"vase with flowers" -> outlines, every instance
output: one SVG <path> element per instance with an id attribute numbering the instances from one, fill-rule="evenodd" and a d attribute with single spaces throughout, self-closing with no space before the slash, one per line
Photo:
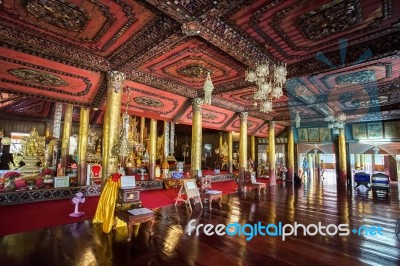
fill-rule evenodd
<path id="1" fill-rule="evenodd" d="M 44 168 L 40 174 L 40 176 L 43 180 L 43 183 L 45 187 L 50 187 L 54 182 L 54 177 L 53 179 L 54 173 L 54 171 L 53 170 L 49 168 Z"/>
<path id="2" fill-rule="evenodd" d="M 16 188 L 15 179 L 20 177 L 22 175 L 18 172 L 14 171 L 10 171 L 3 174 L 3 179 L 4 177 L 5 183 L 4 188 L 7 189 L 11 190 Z"/>

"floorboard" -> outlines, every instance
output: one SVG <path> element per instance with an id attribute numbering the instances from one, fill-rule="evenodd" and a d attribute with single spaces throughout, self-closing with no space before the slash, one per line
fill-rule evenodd
<path id="1" fill-rule="evenodd" d="M 299 187 L 289 183 L 280 183 L 272 187 L 268 187 L 265 195 L 258 196 L 250 193 L 240 198 L 236 193 L 223 196 L 221 210 L 216 203 L 210 213 L 206 205 L 204 213 L 197 204 L 191 213 L 183 204 L 176 207 L 172 205 L 156 209 L 156 222 L 153 228 L 155 234 L 151 238 L 147 231 L 148 224 L 141 225 L 130 242 L 126 242 L 127 232 L 126 227 L 120 227 L 108 234 L 103 233 L 99 224 L 93 224 L 90 220 L 23 233 L 4 236 L 0 238 L 0 259 L 2 265 L 229 265 L 400 265 L 400 242 L 394 234 L 395 223 L 400 216 L 399 199 L 399 191 L 397 183 L 391 183 L 391 194 L 387 197 L 374 195 L 336 186 L 335 179 L 308 180 Z M 305 225 L 321 223 L 323 225 L 346 223 L 350 229 L 362 226 L 379 226 L 383 228 L 383 235 L 366 235 L 330 236 L 317 234 L 313 236 L 304 236 L 300 229 L 298 236 L 288 236 L 284 242 L 280 236 L 255 236 L 247 242 L 245 236 L 208 236 L 202 233 L 198 236 L 187 234 L 188 222 L 193 219 L 198 223 L 218 225 L 236 222 L 240 224 L 287 224 L 301 223 Z"/>

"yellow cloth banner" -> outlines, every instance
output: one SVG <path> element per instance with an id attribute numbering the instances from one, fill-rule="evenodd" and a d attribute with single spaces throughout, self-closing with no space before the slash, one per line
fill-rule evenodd
<path id="1" fill-rule="evenodd" d="M 120 181 L 116 182 L 109 178 L 106 183 L 102 191 L 93 221 L 93 223 L 102 223 L 103 232 L 108 233 L 112 230 L 115 220 L 117 220 L 116 227 L 122 226 L 126 226 L 126 223 L 120 220 L 119 219 L 115 219 L 114 214 L 116 204 L 118 189 L 120 186 Z"/>

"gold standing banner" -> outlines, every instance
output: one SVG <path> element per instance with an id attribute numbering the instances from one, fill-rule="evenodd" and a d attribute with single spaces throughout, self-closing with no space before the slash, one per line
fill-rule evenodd
<path id="1" fill-rule="evenodd" d="M 232 132 L 228 132 L 228 173 L 231 174 L 233 173 L 233 139 Z"/>
<path id="2" fill-rule="evenodd" d="M 269 126 L 268 132 L 269 132 L 268 140 L 269 154 L 269 175 L 270 185 L 276 185 L 276 173 L 275 175 L 276 170 L 275 165 L 276 165 L 275 152 L 275 123 L 274 121 L 270 121 Z"/>
<path id="3" fill-rule="evenodd" d="M 240 113 L 240 132 L 239 153 L 239 183 L 238 192 L 241 193 L 243 192 L 243 183 L 246 170 L 247 166 L 247 122 L 248 114 L 247 112 L 244 112 Z"/>
<path id="4" fill-rule="evenodd" d="M 112 229 L 115 223 L 115 218 L 114 213 L 116 205 L 117 197 L 118 193 L 118 189 L 120 186 L 120 181 L 114 180 L 110 177 L 106 182 L 103 188 L 97 207 L 95 215 L 93 219 L 93 223 L 102 223 L 102 229 L 104 233 L 109 233 Z M 126 223 L 118 219 L 117 220 L 116 227 L 122 226 L 126 226 Z"/>
<path id="5" fill-rule="evenodd" d="M 102 152 L 102 179 L 104 183 L 107 178 L 111 173 L 115 173 L 117 170 L 116 158 L 112 153 L 112 149 L 114 145 L 118 142 L 119 136 L 119 131 L 118 133 L 119 126 L 121 107 L 121 101 L 123 84 L 125 80 L 125 74 L 115 71 L 108 71 L 107 74 L 107 80 L 108 84 L 106 104 L 106 109 L 104 117 L 103 128 L 103 136 L 102 143 L 103 147 Z"/>
<path id="6" fill-rule="evenodd" d="M 340 186 L 347 186 L 347 164 L 346 145 L 345 138 L 344 129 L 339 129 L 338 143 L 339 149 L 339 168 L 340 166 L 339 173 L 339 182 Z"/>
<path id="7" fill-rule="evenodd" d="M 293 129 L 294 128 L 290 127 L 288 135 L 288 172 L 287 181 L 293 181 L 294 177 L 294 171 L 295 173 L 294 164 L 294 138 Z"/>
<path id="8" fill-rule="evenodd" d="M 150 119 L 150 127 L 149 146 L 149 176 L 150 180 L 154 180 L 155 178 L 156 161 L 157 145 L 157 120 L 155 119 Z"/>
<path id="9" fill-rule="evenodd" d="M 73 104 L 67 104 L 66 107 L 64 117 L 64 123 L 62 139 L 61 152 L 61 168 L 65 169 L 66 167 L 67 169 L 68 159 L 67 161 L 69 150 L 70 138 L 71 134 L 72 124 Z"/>
<path id="10" fill-rule="evenodd" d="M 197 177 L 199 169 L 201 171 L 201 156 L 202 148 L 201 150 L 202 138 L 202 116 L 201 112 L 203 101 L 203 99 L 199 98 L 194 98 L 192 104 L 193 115 L 192 122 L 192 131 L 191 154 L 191 177 L 193 178 Z"/>
<path id="11" fill-rule="evenodd" d="M 79 129 L 78 152 L 78 185 L 82 186 L 87 184 L 86 180 L 87 178 L 87 149 L 88 139 L 89 125 L 89 121 L 90 109 L 85 107 L 81 107 L 80 110 L 80 120 Z"/>

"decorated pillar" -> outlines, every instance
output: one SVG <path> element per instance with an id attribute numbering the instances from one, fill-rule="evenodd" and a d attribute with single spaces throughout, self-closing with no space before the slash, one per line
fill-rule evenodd
<path id="1" fill-rule="evenodd" d="M 63 104 L 61 103 L 56 103 L 55 106 L 54 114 L 53 129 L 53 137 L 59 139 L 61 134 L 61 126 L 62 114 Z"/>
<path id="2" fill-rule="evenodd" d="M 361 169 L 365 169 L 365 155 L 364 154 L 360 154 L 360 167 Z"/>
<path id="3" fill-rule="evenodd" d="M 164 121 L 163 134 L 164 134 L 163 145 L 164 151 L 163 149 L 164 160 L 166 159 L 169 154 L 169 140 L 170 142 L 169 135 L 170 125 L 168 121 Z"/>
<path id="4" fill-rule="evenodd" d="M 121 107 L 122 90 L 125 79 L 125 74 L 117 71 L 108 71 L 107 74 L 107 89 L 106 108 L 104 117 L 103 128 L 103 134 L 102 143 L 103 147 L 102 152 L 102 174 L 103 184 L 110 174 L 117 172 L 117 158 L 112 153 L 112 149 L 114 145 L 118 142 L 119 134 L 118 130 L 119 126 Z"/>
<path id="5" fill-rule="evenodd" d="M 239 185 L 238 192 L 241 193 L 243 192 L 243 184 L 245 173 L 247 166 L 247 122 L 248 114 L 247 112 L 244 112 L 240 113 L 240 132 L 239 153 Z"/>
<path id="6" fill-rule="evenodd" d="M 232 132 L 228 132 L 228 173 L 231 174 L 233 173 L 233 139 Z"/>
<path id="7" fill-rule="evenodd" d="M 276 178 L 275 171 L 276 173 L 275 164 L 276 164 L 275 159 L 275 122 L 270 120 L 268 133 L 269 133 L 268 139 L 269 155 L 268 160 L 269 158 L 269 175 L 270 185 L 276 185 Z"/>
<path id="8" fill-rule="evenodd" d="M 288 170 L 287 181 L 291 182 L 292 180 L 293 182 L 294 174 L 294 141 L 293 128 L 291 127 L 289 128 L 288 139 Z"/>
<path id="9" fill-rule="evenodd" d="M 192 104 L 192 110 L 193 114 L 192 123 L 192 131 L 191 154 L 191 177 L 197 177 L 198 170 L 201 170 L 201 156 L 202 146 L 201 148 L 202 140 L 202 116 L 201 112 L 203 101 L 201 98 L 194 98 Z"/>
<path id="10" fill-rule="evenodd" d="M 67 104 L 66 107 L 64 117 L 64 123 L 62 139 L 61 152 L 61 168 L 67 168 L 68 160 L 67 161 L 68 157 L 70 140 L 72 125 L 72 124 L 73 104 Z"/>
<path id="11" fill-rule="evenodd" d="M 172 122 L 170 124 L 170 143 L 169 141 L 170 148 L 169 152 L 172 157 L 174 156 L 175 144 L 175 124 L 176 123 Z"/>
<path id="12" fill-rule="evenodd" d="M 345 138 L 344 129 L 339 129 L 338 145 L 339 147 L 339 178 L 338 182 L 340 186 L 347 186 L 347 164 L 346 145 Z"/>
<path id="13" fill-rule="evenodd" d="M 157 145 L 157 120 L 155 119 L 150 119 L 150 127 L 149 146 L 149 176 L 150 180 L 154 180 L 155 178 L 156 161 Z"/>
<path id="14" fill-rule="evenodd" d="M 77 181 L 79 186 L 86 185 L 87 173 L 87 147 L 88 139 L 89 125 L 89 121 L 90 109 L 86 107 L 81 107 L 80 112 L 79 136 L 78 143 L 78 177 L 79 179 Z"/>
<path id="15" fill-rule="evenodd" d="M 144 141 L 145 125 L 145 117 L 141 117 L 140 122 L 140 127 L 139 140 L 140 144 L 144 145 Z"/>

